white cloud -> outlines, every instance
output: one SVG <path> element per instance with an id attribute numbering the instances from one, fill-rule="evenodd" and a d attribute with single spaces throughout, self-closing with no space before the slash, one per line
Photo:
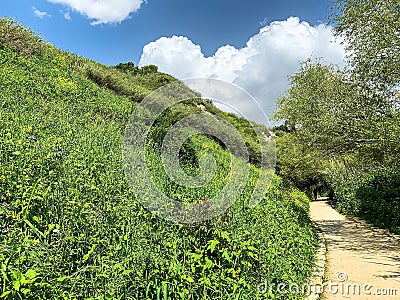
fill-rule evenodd
<path id="1" fill-rule="evenodd" d="M 238 85 L 252 95 L 261 105 L 268 116 L 275 110 L 276 98 L 283 95 L 289 84 L 288 76 L 294 73 L 298 70 L 300 62 L 310 58 L 322 58 L 325 62 L 343 65 L 345 53 L 342 45 L 333 37 L 332 28 L 326 25 L 310 26 L 307 22 L 302 22 L 296 17 L 291 17 L 284 21 L 273 22 L 269 25 L 260 29 L 259 33 L 249 39 L 245 47 L 241 49 L 228 45 L 220 47 L 212 57 L 205 57 L 199 45 L 196 45 L 186 37 L 179 36 L 163 37 L 156 41 L 148 44 L 144 47 L 139 65 L 153 64 L 158 65 L 160 70 L 182 79 L 193 77 L 217 78 Z"/>
<path id="2" fill-rule="evenodd" d="M 262 26 L 266 26 L 268 23 L 268 18 L 265 17 L 261 22 L 260 20 L 259 24 Z"/>
<path id="3" fill-rule="evenodd" d="M 48 2 L 62 4 L 67 6 L 94 21 L 92 23 L 93 25 L 102 24 L 113 23 L 117 23 L 129 18 L 130 14 L 140 9 L 141 5 L 144 1 L 142 0 L 47 0 Z"/>
<path id="4" fill-rule="evenodd" d="M 71 20 L 71 17 L 69 12 L 65 12 L 64 14 L 64 18 L 67 20 Z"/>
<path id="5" fill-rule="evenodd" d="M 41 19 L 43 19 L 45 17 L 51 17 L 51 15 L 46 12 L 38 10 L 36 7 L 32 7 L 32 11 L 33 10 L 35 16 Z"/>

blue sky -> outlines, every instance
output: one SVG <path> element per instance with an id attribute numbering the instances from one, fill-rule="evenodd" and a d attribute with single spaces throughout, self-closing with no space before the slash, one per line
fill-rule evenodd
<path id="1" fill-rule="evenodd" d="M 12 17 L 41 35 L 46 40 L 60 48 L 109 65 L 130 61 L 138 65 L 157 64 L 160 70 L 181 79 L 197 77 L 215 78 L 235 84 L 244 89 L 258 101 L 269 117 L 276 107 L 276 99 L 284 94 L 289 85 L 288 77 L 298 70 L 300 62 L 309 58 L 318 59 L 341 66 L 343 65 L 345 53 L 341 44 L 333 35 L 333 28 L 327 25 L 329 0 L 252 0 L 248 1 L 216 0 L 188 1 L 174 0 L 0 0 L 0 16 Z"/>
<path id="2" fill-rule="evenodd" d="M 176 0 L 149 0 L 141 5 L 139 11 L 130 13 L 130 18 L 119 23 L 98 25 L 93 26 L 88 18 L 76 12 L 66 5 L 52 3 L 42 0 L 31 1 L 21 0 L 2 0 L 0 6 L 0 12 L 2 16 L 14 17 L 25 25 L 40 33 L 43 38 L 61 48 L 104 63 L 113 65 L 119 62 L 128 61 L 139 62 L 143 47 L 148 43 L 164 36 L 180 35 L 188 37 L 195 43 L 201 45 L 204 54 L 209 57 L 221 46 L 229 44 L 238 48 L 243 47 L 249 38 L 258 32 L 261 27 L 271 21 L 284 20 L 291 16 L 298 16 L 301 20 L 306 21 L 313 25 L 326 21 L 329 1 L 325 0 L 281 0 L 275 1 L 257 0 L 245 1 L 219 0 L 188 1 Z M 45 15 L 41 18 L 35 16 L 33 7 L 39 11 L 52 16 Z M 72 20 L 64 19 L 67 12 Z"/>

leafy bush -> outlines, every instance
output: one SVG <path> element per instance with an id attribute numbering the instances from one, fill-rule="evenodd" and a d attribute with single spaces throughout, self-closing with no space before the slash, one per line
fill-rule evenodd
<path id="1" fill-rule="evenodd" d="M 390 227 L 394 229 L 397 227 L 397 231 L 400 232 L 400 171 L 397 169 L 382 170 L 378 170 L 367 176 L 363 181 L 356 193 L 356 198 L 361 199 L 360 214 L 370 216 L 368 217 L 377 221 L 374 222 L 381 226 Z"/>
<path id="2" fill-rule="evenodd" d="M 40 54 L 45 50 L 46 46 L 39 37 L 35 35 L 32 31 L 21 26 L 12 19 L 4 18 L 0 18 L 0 47 L 6 47 L 22 55 L 29 55 Z"/>
<path id="3" fill-rule="evenodd" d="M 134 65 L 132 62 L 127 62 L 129 63 L 120 63 L 114 66 L 114 68 L 121 70 L 127 73 L 133 73 L 131 74 L 136 75 L 140 72 L 140 68 L 139 67 Z"/>
<path id="4" fill-rule="evenodd" d="M 348 214 L 364 218 L 379 227 L 388 228 L 393 231 L 400 233 L 400 172 L 398 168 L 389 168 L 385 169 L 378 169 L 369 173 L 351 177 L 347 181 L 336 188 L 334 202 L 338 209 Z"/>
<path id="5" fill-rule="evenodd" d="M 141 67 L 135 66 L 132 62 L 129 62 L 125 63 L 120 63 L 113 67 L 115 68 L 123 71 L 127 73 L 129 73 L 133 75 L 141 75 L 145 74 L 158 73 L 158 67 L 154 65 L 147 65 L 140 68 Z"/>

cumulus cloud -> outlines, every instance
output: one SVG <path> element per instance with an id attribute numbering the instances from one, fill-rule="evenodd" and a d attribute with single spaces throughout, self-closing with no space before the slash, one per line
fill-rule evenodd
<path id="1" fill-rule="evenodd" d="M 47 0 L 48 2 L 62 4 L 67 6 L 92 20 L 93 20 L 92 25 L 111 23 L 117 23 L 129 18 L 130 14 L 140 9 L 143 0 Z"/>
<path id="2" fill-rule="evenodd" d="M 186 37 L 179 36 L 163 37 L 146 45 L 141 56 L 140 65 L 154 64 L 158 65 L 160 70 L 182 79 L 194 77 L 203 77 L 220 79 L 237 85 L 252 95 L 260 104 L 268 116 L 274 111 L 277 97 L 282 96 L 289 85 L 289 76 L 297 71 L 301 62 L 309 58 L 321 58 L 327 63 L 343 65 L 345 53 L 342 45 L 333 36 L 332 28 L 326 25 L 310 26 L 307 22 L 302 22 L 296 17 L 291 17 L 284 21 L 276 21 L 260 29 L 259 33 L 249 39 L 245 47 L 240 49 L 227 45 L 219 48 L 213 56 L 207 57 L 203 54 L 200 46 L 195 44 Z"/>
<path id="3" fill-rule="evenodd" d="M 41 19 L 45 18 L 46 17 L 51 17 L 51 15 L 46 12 L 38 10 L 36 7 L 32 7 L 32 9 L 34 13 L 35 16 Z"/>

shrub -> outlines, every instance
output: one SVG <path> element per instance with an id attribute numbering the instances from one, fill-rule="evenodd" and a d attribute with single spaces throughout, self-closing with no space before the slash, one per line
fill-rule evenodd
<path id="1" fill-rule="evenodd" d="M 392 168 L 378 169 L 367 173 L 350 176 L 346 182 L 335 188 L 335 193 L 334 204 L 339 210 L 348 214 L 360 217 L 366 219 L 375 225 L 380 227 L 387 228 L 395 232 L 400 232 L 400 173 L 399 168 L 391 167 Z"/>
<path id="2" fill-rule="evenodd" d="M 8 48 L 22 55 L 35 55 L 42 54 L 46 47 L 41 38 L 35 35 L 34 32 L 29 29 L 23 27 L 16 22 L 12 19 L 6 18 L 0 18 L 0 47 L 4 48 Z"/>

